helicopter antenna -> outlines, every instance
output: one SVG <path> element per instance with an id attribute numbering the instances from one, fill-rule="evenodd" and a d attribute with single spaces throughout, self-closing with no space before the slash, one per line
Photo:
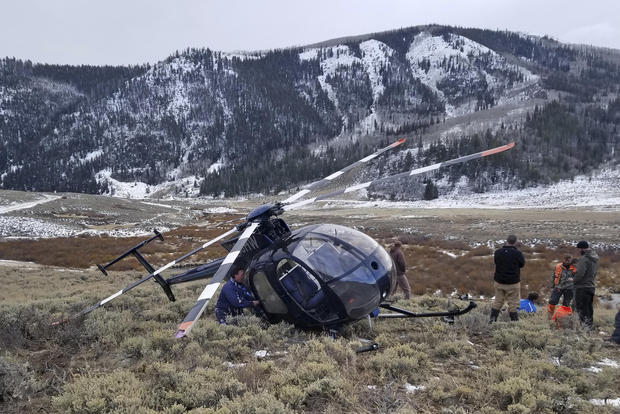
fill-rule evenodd
<path id="1" fill-rule="evenodd" d="M 176 336 L 176 338 L 181 338 L 187 335 L 200 317 L 210 300 L 214 295 L 221 282 L 226 276 L 248 240 L 261 223 L 251 222 L 245 229 L 231 250 L 225 258 L 215 274 L 206 286 L 193 307 L 179 326 Z"/>
<path id="2" fill-rule="evenodd" d="M 511 143 L 498 147 L 446 161 L 419 168 L 410 171 L 389 176 L 363 183 L 354 185 L 334 191 L 330 193 L 312 198 L 300 201 L 292 204 L 288 204 L 283 207 L 285 211 L 287 211 L 338 195 L 366 188 L 373 184 L 404 177 L 412 176 L 421 174 L 444 167 L 453 165 L 465 162 L 506 151 L 514 147 L 516 143 L 512 142 Z"/>
<path id="3" fill-rule="evenodd" d="M 404 143 L 407 139 L 401 138 L 393 143 L 347 166 L 336 172 L 335 172 L 324 178 L 315 182 L 309 184 L 305 186 L 305 189 L 301 190 L 292 196 L 283 201 L 283 203 L 289 203 L 299 199 L 312 191 L 325 185 L 343 174 L 359 165 L 366 163 L 386 151 L 394 148 Z"/>

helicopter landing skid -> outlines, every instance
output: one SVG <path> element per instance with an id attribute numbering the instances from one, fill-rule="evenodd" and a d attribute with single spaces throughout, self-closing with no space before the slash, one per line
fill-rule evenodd
<path id="1" fill-rule="evenodd" d="M 379 307 L 398 313 L 384 314 L 380 314 L 376 317 L 381 318 L 407 318 L 430 317 L 442 317 L 452 319 L 456 316 L 465 314 L 477 307 L 477 305 L 474 301 L 470 301 L 469 305 L 463 309 L 458 308 L 444 312 L 438 312 L 416 313 L 403 309 L 396 307 L 386 303 L 382 303 Z"/>

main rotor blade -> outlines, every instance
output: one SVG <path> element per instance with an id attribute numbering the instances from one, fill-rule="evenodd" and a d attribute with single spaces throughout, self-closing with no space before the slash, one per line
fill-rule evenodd
<path id="1" fill-rule="evenodd" d="M 246 243 L 260 224 L 255 222 L 249 224 L 243 232 L 229 253 L 224 259 L 220 267 L 204 289 L 197 301 L 181 324 L 180 324 L 175 338 L 181 338 L 189 334 L 195 323 L 200 317 L 208 303 L 215 293 L 220 283 L 226 276 Z"/>
<path id="2" fill-rule="evenodd" d="M 400 145 L 406 141 L 406 138 L 401 138 L 393 143 L 365 157 L 322 179 L 307 185 L 304 189 L 283 201 L 283 203 L 289 203 L 299 199 L 314 190 L 326 184 L 340 176 L 346 172 L 359 165 L 368 162 L 384 152 Z"/>
<path id="3" fill-rule="evenodd" d="M 76 318 L 91 312 L 139 285 L 165 270 L 200 251 L 205 248 L 228 236 L 237 231 L 235 227 L 229 231 L 213 239 L 208 241 L 198 248 L 156 270 L 156 271 L 133 283 L 121 290 L 93 305 L 70 317 L 70 319 Z M 55 325 L 62 321 L 54 322 Z"/>
<path id="4" fill-rule="evenodd" d="M 340 189 L 324 195 L 297 202 L 297 203 L 286 205 L 282 208 L 287 211 L 322 200 L 342 194 L 366 188 L 373 184 L 398 178 L 417 175 L 421 174 L 447 166 L 453 165 L 506 151 L 514 147 L 515 143 L 513 142 L 508 144 L 498 147 L 446 161 L 419 168 L 406 172 L 386 177 Z"/>

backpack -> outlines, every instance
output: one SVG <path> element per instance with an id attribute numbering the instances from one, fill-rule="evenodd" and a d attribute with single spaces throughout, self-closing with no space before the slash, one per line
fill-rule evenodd
<path id="1" fill-rule="evenodd" d="M 572 328 L 574 324 L 573 317 L 573 313 L 571 307 L 565 306 L 557 306 L 554 314 L 552 319 L 556 324 L 557 328 Z"/>

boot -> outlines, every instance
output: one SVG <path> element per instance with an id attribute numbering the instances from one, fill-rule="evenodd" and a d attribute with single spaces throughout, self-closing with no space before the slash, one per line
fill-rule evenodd
<path id="1" fill-rule="evenodd" d="M 548 319 L 552 319 L 553 315 L 554 314 L 556 305 L 548 304 Z"/>
<path id="2" fill-rule="evenodd" d="M 490 324 L 494 322 L 497 322 L 498 317 L 500 313 L 500 310 L 492 308 L 491 309 L 490 317 L 489 324 Z"/>
<path id="3" fill-rule="evenodd" d="M 519 316 L 518 312 L 509 312 L 509 314 L 511 321 L 517 321 L 519 320 Z"/>

